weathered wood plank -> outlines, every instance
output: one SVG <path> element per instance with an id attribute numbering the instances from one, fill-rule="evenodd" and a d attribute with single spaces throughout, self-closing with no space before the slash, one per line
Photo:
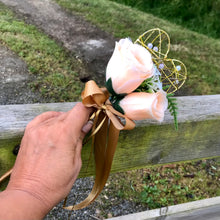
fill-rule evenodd
<path id="1" fill-rule="evenodd" d="M 6 105 L 0 106 L 0 139 L 10 138 L 22 134 L 26 125 L 30 121 L 36 116 L 46 111 L 67 111 L 73 107 L 76 103 L 47 103 L 45 104 L 35 104 L 13 105 Z M 208 96 L 193 96 L 177 97 L 178 105 L 179 109 L 178 122 L 197 121 L 201 121 L 210 119 L 213 120 L 220 116 L 220 95 L 210 95 Z M 167 110 L 163 124 L 172 124 L 173 119 Z M 159 124 L 153 121 L 147 120 L 137 122 L 137 126 L 143 126 L 151 124 Z"/>
<path id="2" fill-rule="evenodd" d="M 164 122 L 160 124 L 147 120 L 137 122 L 137 127 L 131 131 L 121 131 L 118 146 L 112 168 L 112 172 L 116 172 L 130 169 L 143 167 L 148 165 L 190 160 L 200 158 L 204 158 L 220 156 L 220 95 L 206 96 L 178 97 L 179 116 L 178 121 L 180 122 L 178 131 L 174 131 L 173 120 L 167 110 Z M 15 144 L 19 143 L 24 131 L 26 124 L 36 116 L 45 111 L 67 111 L 73 107 L 76 103 L 52 103 L 50 104 L 38 104 L 16 105 L 0 106 L 0 175 L 8 169 L 14 158 L 11 154 L 11 150 Z M 90 150 L 90 144 L 83 147 L 82 155 L 83 165 L 80 176 L 85 176 L 92 175 L 94 171 L 93 161 L 86 171 Z"/>
<path id="3" fill-rule="evenodd" d="M 111 220 L 156 220 L 160 219 L 173 220 L 179 219 L 178 220 L 219 220 L 220 218 L 220 197 L 213 197 L 215 198 L 211 198 L 192 202 L 177 205 L 166 207 L 164 207 L 160 209 L 156 209 L 137 213 L 127 215 L 108 219 Z"/>
<path id="4" fill-rule="evenodd" d="M 38 103 L 40 104 L 35 104 L 13 105 L 1 105 L 0 108 L 0 139 L 6 139 L 14 137 L 21 136 L 22 135 L 27 124 L 29 122 L 35 117 L 40 114 L 47 111 L 64 111 L 64 112 L 69 110 L 77 103 L 42 103 L 44 104 Z"/>

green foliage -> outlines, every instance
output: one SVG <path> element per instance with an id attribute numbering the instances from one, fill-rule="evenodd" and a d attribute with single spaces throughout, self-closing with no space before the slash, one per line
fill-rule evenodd
<path id="1" fill-rule="evenodd" d="M 220 168 L 218 163 L 212 160 L 199 161 L 191 162 L 183 164 L 174 164 L 166 165 L 159 167 L 155 167 L 151 169 L 145 169 L 145 176 L 143 182 L 144 184 L 140 193 L 141 202 L 146 203 L 150 209 L 163 207 L 196 200 L 198 199 L 207 198 L 207 195 L 214 196 L 218 195 L 219 191 L 218 192 L 219 186 L 218 177 L 220 174 Z M 216 189 L 211 189 L 211 185 L 215 188 Z"/>
<path id="2" fill-rule="evenodd" d="M 124 111 L 119 104 L 120 101 L 124 98 L 126 94 L 119 94 L 115 93 L 115 92 L 112 85 L 112 80 L 110 77 L 106 82 L 106 87 L 110 93 L 111 95 L 109 99 L 111 103 L 115 110 L 119 111 L 120 113 L 124 114 Z"/>
<path id="3" fill-rule="evenodd" d="M 113 203 L 113 205 L 117 204 L 123 199 L 135 202 L 143 207 L 143 210 L 164 207 L 197 200 L 214 197 L 220 195 L 220 183 L 219 179 L 220 175 L 220 162 L 213 160 L 201 160 L 197 161 L 173 164 L 160 165 L 141 169 L 118 173 L 111 174 L 105 187 L 99 197 L 100 201 L 104 201 L 99 204 L 104 213 L 106 209 L 108 215 Z"/>
<path id="4" fill-rule="evenodd" d="M 142 84 L 134 91 L 137 92 L 143 92 L 154 93 L 155 91 L 150 88 L 152 85 L 151 78 L 147 78 L 149 79 L 144 80 L 144 82 L 142 82 Z"/>
<path id="5" fill-rule="evenodd" d="M 150 78 L 148 78 L 142 82 L 142 84 L 134 91 L 138 92 L 141 92 L 154 93 L 160 90 L 162 86 L 162 85 L 161 81 L 160 76 L 154 76 Z"/>
<path id="6" fill-rule="evenodd" d="M 178 108 L 177 105 L 176 98 L 172 97 L 175 95 L 173 94 L 167 94 L 168 105 L 168 109 L 173 117 L 174 117 L 174 121 L 175 129 L 178 130 L 178 122 L 177 117 L 178 111 L 177 113 Z"/>
<path id="7" fill-rule="evenodd" d="M 220 38 L 220 0 L 156 0 L 158 1 L 152 0 L 111 0 L 113 1 L 131 6 L 143 11 L 147 12 L 159 17 L 164 18 L 170 21 L 184 26 L 190 29 L 207 35 L 216 38 Z"/>

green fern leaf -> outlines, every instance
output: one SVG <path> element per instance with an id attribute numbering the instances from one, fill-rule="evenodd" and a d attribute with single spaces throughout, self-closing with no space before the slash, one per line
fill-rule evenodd
<path id="1" fill-rule="evenodd" d="M 168 109 L 173 117 L 174 117 L 174 125 L 176 130 L 178 130 L 178 122 L 177 117 L 178 111 L 177 113 L 178 108 L 177 105 L 176 98 L 172 97 L 175 95 L 173 94 L 167 94 L 168 104 Z"/>

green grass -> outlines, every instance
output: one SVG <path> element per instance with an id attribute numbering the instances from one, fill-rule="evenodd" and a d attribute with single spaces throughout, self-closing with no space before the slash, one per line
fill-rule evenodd
<path id="1" fill-rule="evenodd" d="M 31 25 L 27 25 L 24 21 L 17 19 L 13 13 L 0 3 L 0 43 L 4 44 L 16 53 L 27 63 L 30 73 L 38 75 L 38 79 L 30 84 L 31 88 L 34 90 L 39 90 L 44 97 L 50 102 L 71 101 L 79 100 L 81 89 L 81 84 L 78 78 L 77 73 L 81 67 L 79 62 L 78 62 L 72 57 L 60 46 L 58 46 L 56 42 L 41 32 L 35 27 Z"/>
<path id="2" fill-rule="evenodd" d="M 195 95 L 208 94 L 216 94 L 220 93 L 220 67 L 219 63 L 220 45 L 220 41 L 189 30 L 180 26 L 146 13 L 139 11 L 136 9 L 113 2 L 105 0 L 56 0 L 57 3 L 69 10 L 81 15 L 86 19 L 117 38 L 131 37 L 132 40 L 136 40 L 138 36 L 147 30 L 158 27 L 168 32 L 171 38 L 171 50 L 168 57 L 178 59 L 184 62 L 188 70 L 188 78 L 183 88 L 184 94 L 191 94 Z"/>
<path id="3" fill-rule="evenodd" d="M 194 31 L 205 34 L 205 35 L 216 38 L 220 38 L 220 1 L 218 0 L 155 0 L 110 0 L 112 1 L 131 6 L 136 8 L 142 11 L 152 14 L 156 16 L 170 21 L 174 23 L 179 24 Z"/>
<path id="4" fill-rule="evenodd" d="M 106 198 L 104 197 L 114 198 L 118 197 L 124 199 L 131 200 L 146 206 L 146 208 L 153 209 L 188 202 L 219 196 L 220 196 L 220 184 L 219 180 L 220 172 L 220 162 L 213 160 L 201 160 L 197 161 L 173 164 L 159 166 L 155 166 L 138 170 L 129 171 L 122 173 L 111 174 L 104 191 L 102 192 L 101 197 Z"/>

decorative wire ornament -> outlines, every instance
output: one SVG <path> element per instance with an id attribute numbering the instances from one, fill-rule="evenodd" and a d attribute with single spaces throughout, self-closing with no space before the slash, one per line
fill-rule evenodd
<path id="1" fill-rule="evenodd" d="M 158 28 L 154 28 L 154 29 L 149 30 L 144 33 L 141 35 L 139 37 L 135 42 L 146 48 L 151 54 L 154 63 L 161 74 L 161 82 L 163 83 L 163 87 L 165 87 L 165 91 L 169 94 L 169 93 L 173 93 L 179 89 L 184 83 L 187 77 L 187 70 L 184 64 L 180 61 L 176 59 L 167 58 L 170 48 L 170 40 L 169 36 L 165 31 Z"/>

